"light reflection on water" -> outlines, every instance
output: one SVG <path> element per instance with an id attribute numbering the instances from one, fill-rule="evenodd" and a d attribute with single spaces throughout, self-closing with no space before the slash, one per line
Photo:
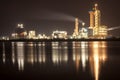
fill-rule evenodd
<path id="1" fill-rule="evenodd" d="M 68 60 L 68 55 L 67 46 L 67 42 L 59 42 L 61 43 L 57 42 L 52 42 L 52 62 L 55 64 L 59 64 L 63 62 L 67 62 Z"/>
<path id="2" fill-rule="evenodd" d="M 16 54 L 17 52 L 16 56 L 17 54 L 17 58 L 18 68 L 20 70 L 24 70 L 24 53 L 25 55 L 24 50 L 24 46 L 23 48 L 24 43 L 22 42 L 18 43 L 17 42 L 16 50 L 17 50 Z"/>
<path id="3" fill-rule="evenodd" d="M 2 43 L 3 50 L 2 59 L 2 60 L 4 64 L 6 60 L 5 49 L 5 45 L 6 44 Z"/>
<path id="4" fill-rule="evenodd" d="M 101 63 L 105 62 L 107 58 L 107 52 L 106 45 L 107 47 L 106 42 L 91 42 L 90 45 L 91 54 L 89 55 L 90 57 L 89 59 L 90 63 L 91 68 L 90 66 L 91 70 L 91 71 L 95 78 L 95 80 L 99 80 L 99 76 L 100 72 Z"/>
<path id="5" fill-rule="evenodd" d="M 11 60 L 13 64 L 17 64 L 18 66 L 18 70 L 20 71 L 24 71 L 26 63 L 28 63 L 32 65 L 37 64 L 47 64 L 45 63 L 50 62 L 54 65 L 59 65 L 57 66 L 64 64 L 68 65 L 68 62 L 72 61 L 75 67 L 77 72 L 79 72 L 79 71 L 82 66 L 82 70 L 85 71 L 86 71 L 86 66 L 90 66 L 91 73 L 95 80 L 99 80 L 99 78 L 101 67 L 101 63 L 105 63 L 105 62 L 107 59 L 107 43 L 103 41 L 99 42 L 86 42 L 83 41 L 79 42 L 70 42 L 72 43 L 64 42 L 51 42 L 47 43 L 43 42 L 36 42 L 38 43 L 32 42 L 12 42 L 12 49 Z M 6 57 L 5 56 L 5 46 L 3 42 L 3 55 L 2 60 L 3 58 L 3 63 L 5 64 Z M 48 50 L 48 47 L 51 47 L 50 50 Z M 72 58 L 69 56 L 72 55 Z M 69 45 L 70 43 L 71 45 L 71 46 Z M 71 50 L 71 52 L 68 51 Z M 90 63 L 89 64 L 89 65 L 86 64 Z M 48 52 L 49 51 L 51 52 Z"/>
<path id="6" fill-rule="evenodd" d="M 88 42 L 73 42 L 73 61 L 75 61 L 76 65 L 76 69 L 79 70 L 80 61 L 81 61 L 83 70 L 85 70 L 87 59 L 88 61 Z"/>

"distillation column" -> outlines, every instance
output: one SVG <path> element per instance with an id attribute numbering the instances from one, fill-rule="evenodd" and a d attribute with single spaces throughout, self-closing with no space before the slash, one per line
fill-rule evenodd
<path id="1" fill-rule="evenodd" d="M 100 10 L 98 8 L 98 4 L 95 4 L 95 8 L 93 9 L 95 9 L 94 13 L 95 19 L 95 25 L 93 35 L 98 36 L 99 34 L 99 28 L 101 24 L 100 25 L 101 19 L 100 20 L 101 15 Z"/>
<path id="2" fill-rule="evenodd" d="M 95 21 L 94 17 L 95 19 L 94 15 L 94 11 L 89 11 L 90 19 L 90 24 L 88 30 L 88 34 L 89 38 L 92 38 L 93 36 L 93 29 L 95 25 Z"/>
<path id="3" fill-rule="evenodd" d="M 93 28 L 94 26 L 94 12 L 93 11 L 89 11 L 90 17 L 90 23 L 89 28 Z"/>
<path id="4" fill-rule="evenodd" d="M 79 22 L 78 18 L 75 18 L 75 25 L 74 34 L 77 36 L 79 32 L 78 28 L 79 26 Z"/>

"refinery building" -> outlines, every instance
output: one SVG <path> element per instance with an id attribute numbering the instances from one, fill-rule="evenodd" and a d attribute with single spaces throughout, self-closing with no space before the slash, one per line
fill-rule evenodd
<path id="1" fill-rule="evenodd" d="M 91 11 L 89 11 L 90 17 L 90 24 L 89 29 L 92 29 L 93 31 L 93 35 L 91 35 L 95 38 L 106 38 L 108 34 L 106 33 L 108 33 L 107 30 L 107 26 L 103 25 L 101 25 L 101 13 L 98 7 L 98 4 L 95 4 L 93 10 Z"/>
<path id="2" fill-rule="evenodd" d="M 89 12 L 90 18 L 89 16 L 90 22 L 89 20 L 90 24 L 89 22 L 89 27 L 85 27 L 85 23 L 80 21 L 78 18 L 75 18 L 75 27 L 72 35 L 68 36 L 68 35 L 67 31 L 58 31 L 60 30 L 53 31 L 51 35 L 50 36 L 46 36 L 44 33 L 43 35 L 41 34 L 36 35 L 36 31 L 34 30 L 26 31 L 23 26 L 23 24 L 18 24 L 17 29 L 16 27 L 15 33 L 12 34 L 12 38 L 16 39 L 16 38 L 20 39 L 18 38 L 34 39 L 47 39 L 45 38 L 50 39 L 57 39 L 55 38 L 60 39 L 103 39 L 107 38 L 108 34 L 108 30 L 107 26 L 103 25 L 101 25 L 101 12 L 98 7 L 98 4 L 94 4 L 94 6 L 92 10 L 90 11 Z M 82 24 L 82 26 L 79 26 L 79 24 Z"/>
<path id="3" fill-rule="evenodd" d="M 101 13 L 98 7 L 98 4 L 95 4 L 93 10 L 89 11 L 90 19 L 90 24 L 88 28 L 85 28 L 84 25 L 85 24 L 83 21 L 82 26 L 82 28 L 79 28 L 79 20 L 77 17 L 75 20 L 75 28 L 73 34 L 73 38 L 90 38 L 105 39 L 108 35 L 108 30 L 107 26 L 103 25 L 101 25 Z"/>

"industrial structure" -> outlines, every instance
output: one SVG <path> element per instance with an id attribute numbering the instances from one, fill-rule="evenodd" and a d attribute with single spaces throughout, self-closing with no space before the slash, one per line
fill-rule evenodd
<path id="1" fill-rule="evenodd" d="M 74 31 L 73 36 L 78 36 L 79 30 L 79 22 L 78 18 L 75 18 L 75 27 Z"/>
<path id="2" fill-rule="evenodd" d="M 57 31 L 53 31 L 52 35 L 52 39 L 67 39 L 67 32 L 65 31 L 61 31 L 55 30 Z"/>
<path id="3" fill-rule="evenodd" d="M 76 39 L 83 38 L 94 38 L 103 39 L 107 37 L 109 35 L 107 34 L 108 32 L 107 26 L 101 25 L 101 13 L 99 9 L 98 8 L 98 4 L 95 4 L 93 10 L 91 11 L 89 11 L 90 17 L 90 24 L 88 28 L 86 28 L 84 27 L 85 23 L 83 21 L 82 24 L 81 28 L 79 28 L 79 19 L 77 18 L 75 18 L 75 28 L 73 34 L 73 38 L 78 38 Z"/>
<path id="4" fill-rule="evenodd" d="M 72 37 L 76 39 L 83 38 L 88 38 L 88 30 L 84 27 L 85 25 L 85 23 L 83 22 L 78 21 L 80 20 L 77 18 L 75 18 L 75 27 Z M 82 24 L 82 27 L 80 29 L 79 24 L 80 23 Z"/>
<path id="5" fill-rule="evenodd" d="M 90 16 L 90 20 L 89 31 L 90 29 L 89 34 L 89 38 L 92 38 L 90 37 L 95 38 L 106 38 L 107 36 L 107 32 L 108 34 L 107 30 L 107 26 L 101 25 L 101 13 L 98 7 L 98 4 L 95 4 L 93 10 L 91 11 L 89 11 Z"/>
<path id="6" fill-rule="evenodd" d="M 36 35 L 36 34 L 35 30 L 31 30 L 30 32 L 29 30 L 28 37 L 30 39 L 35 39 Z"/>
<path id="7" fill-rule="evenodd" d="M 16 39 L 25 38 L 27 37 L 27 33 L 23 26 L 23 24 L 18 24 L 16 28 L 14 33 L 12 33 L 12 38 L 18 38 Z"/>
<path id="8" fill-rule="evenodd" d="M 44 35 L 46 34 L 41 35 L 43 34 L 38 34 L 38 36 L 36 36 L 37 34 L 35 30 L 32 30 L 28 31 L 28 34 L 27 31 L 24 29 L 23 24 L 18 24 L 17 28 L 16 28 L 14 33 L 12 33 L 12 39 L 22 39 L 20 38 L 29 39 L 84 39 L 82 38 L 87 39 L 106 39 L 108 36 L 108 32 L 109 28 L 108 30 L 107 26 L 103 25 L 101 25 L 101 12 L 98 7 L 98 4 L 94 4 L 94 6 L 92 10 L 90 11 L 89 12 L 90 18 L 90 22 L 89 27 L 86 27 L 84 22 L 80 20 L 77 18 L 75 18 L 75 27 L 72 35 L 68 36 L 67 31 L 58 31 L 60 30 L 53 31 L 53 33 L 49 36 Z M 79 27 L 79 24 L 83 24 L 81 25 Z"/>

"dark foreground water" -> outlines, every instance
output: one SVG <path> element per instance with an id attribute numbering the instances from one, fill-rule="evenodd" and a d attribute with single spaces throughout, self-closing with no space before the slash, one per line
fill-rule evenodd
<path id="1" fill-rule="evenodd" d="M 11 80 L 120 80 L 120 41 L 112 41 L 108 42 L 102 41 L 97 42 L 99 41 L 83 42 L 85 41 L 77 42 L 73 42 L 75 41 L 71 42 L 24 42 L 0 42 L 0 80 L 6 80 L 4 79 Z"/>

